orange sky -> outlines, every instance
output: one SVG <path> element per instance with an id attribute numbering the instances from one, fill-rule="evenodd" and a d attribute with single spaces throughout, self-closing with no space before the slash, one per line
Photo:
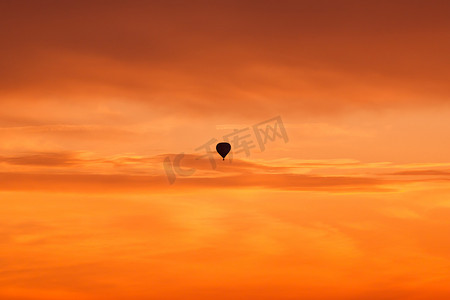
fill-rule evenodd
<path id="1" fill-rule="evenodd" d="M 449 1 L 36 1 L 5 1 L 0 2 L 0 285 L 0 299 L 10 300 L 241 299 L 259 300 L 380 299 L 450 299 L 450 259 L 450 105 L 450 37 Z M 289 139 L 267 142 L 265 151 L 253 147 L 249 156 L 235 152 L 232 162 L 215 154 L 215 170 L 199 147 L 214 138 L 221 141 L 223 136 L 280 115 Z M 168 157 L 172 161 L 183 152 L 182 169 L 195 168 L 193 176 L 179 177 L 170 185 L 162 162 Z"/>

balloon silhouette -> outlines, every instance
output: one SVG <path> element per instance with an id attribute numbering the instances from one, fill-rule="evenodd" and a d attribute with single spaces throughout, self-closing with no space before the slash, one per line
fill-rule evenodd
<path id="1" fill-rule="evenodd" d="M 217 151 L 223 158 L 224 161 L 225 156 L 229 153 L 231 149 L 231 145 L 228 143 L 224 142 L 216 144 L 216 149 Z"/>

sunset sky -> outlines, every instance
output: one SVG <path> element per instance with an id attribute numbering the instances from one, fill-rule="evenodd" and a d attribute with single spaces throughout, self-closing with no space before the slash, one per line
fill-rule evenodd
<path id="1" fill-rule="evenodd" d="M 23 1 L 1 0 L 0 13 L 0 300 L 324 300 L 450 299 L 450 0 L 407 0 L 189 1 Z M 233 153 L 224 160 L 217 154 L 200 148 L 211 140 L 211 150 L 235 130 L 244 130 L 253 146 L 249 152 Z M 278 130 L 284 129 L 288 138 L 267 139 L 263 152 L 252 126 L 279 116 Z M 194 173 L 182 177 L 171 164 L 183 153 L 180 168 Z M 173 183 L 167 175 L 171 172 L 177 176 Z M 215 169 L 207 157 L 213 154 Z"/>

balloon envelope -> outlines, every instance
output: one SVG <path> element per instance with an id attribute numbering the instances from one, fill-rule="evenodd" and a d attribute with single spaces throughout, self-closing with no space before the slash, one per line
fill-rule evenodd
<path id="1" fill-rule="evenodd" d="M 231 145 L 228 143 L 224 142 L 216 144 L 216 149 L 217 151 L 223 158 L 224 161 L 225 156 L 229 153 L 231 149 Z"/>

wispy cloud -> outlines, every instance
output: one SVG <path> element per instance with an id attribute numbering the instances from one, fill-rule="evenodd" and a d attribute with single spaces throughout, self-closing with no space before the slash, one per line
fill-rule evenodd
<path id="1" fill-rule="evenodd" d="M 300 161 L 285 161 L 281 164 L 268 161 L 264 162 L 238 159 L 223 161 L 218 159 L 217 168 L 213 169 L 208 159 L 197 154 L 186 154 L 182 160 L 183 168 L 193 168 L 196 172 L 188 177 L 178 176 L 175 186 L 169 186 L 164 171 L 162 162 L 167 155 L 161 155 L 144 157 L 140 156 L 88 157 L 83 153 L 37 153 L 28 155 L 1 158 L 1 162 L 14 166 L 26 166 L 30 168 L 0 173 L 0 190 L 28 190 L 84 192 L 134 192 L 167 191 L 203 188 L 221 189 L 226 188 L 256 188 L 285 190 L 346 191 L 393 191 L 396 186 L 422 182 L 429 179 L 393 178 L 389 175 L 449 175 L 441 170 L 414 170 L 386 173 L 387 167 L 398 170 L 400 166 L 393 164 L 389 165 L 372 163 L 365 164 L 357 161 L 342 160 Z"/>
<path id="2" fill-rule="evenodd" d="M 25 155 L 21 156 L 7 157 L 0 157 L 0 162 L 15 165 L 20 165 L 43 166 L 56 166 L 60 167 L 65 166 L 70 166 L 83 162 L 78 159 L 76 154 L 72 153 L 37 153 L 35 154 Z"/>

